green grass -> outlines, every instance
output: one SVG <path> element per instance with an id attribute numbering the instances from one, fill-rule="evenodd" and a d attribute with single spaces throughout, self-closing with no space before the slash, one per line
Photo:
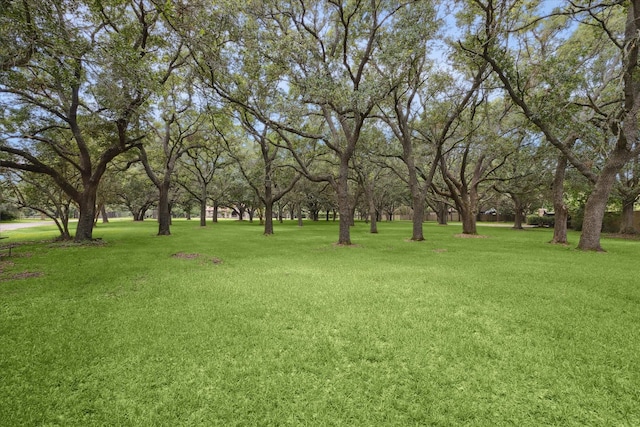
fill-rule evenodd
<path id="1" fill-rule="evenodd" d="M 95 234 L 105 245 L 65 246 L 43 242 L 19 246 L 3 264 L 4 279 L 26 271 L 42 276 L 0 281 L 0 425 L 167 425 L 330 425 L 363 426 L 399 425 L 640 426 L 640 290 L 637 264 L 640 241 L 603 240 L 607 253 L 582 253 L 570 247 L 550 246 L 551 230 L 515 231 L 505 228 L 479 226 L 486 239 L 456 239 L 460 226 L 425 225 L 426 242 L 409 242 L 410 222 L 380 223 L 380 235 L 369 235 L 365 223 L 352 228 L 355 247 L 338 247 L 336 223 L 276 224 L 276 235 L 266 238 L 258 224 L 224 222 L 201 229 L 196 221 L 175 221 L 171 237 L 158 237 L 156 223 L 115 222 L 97 227 Z M 56 236 L 55 226 L 6 232 L 11 241 L 42 241 Z M 175 253 L 199 254 L 198 258 L 172 257 Z M 569 235 L 574 247 L 579 235 Z"/>

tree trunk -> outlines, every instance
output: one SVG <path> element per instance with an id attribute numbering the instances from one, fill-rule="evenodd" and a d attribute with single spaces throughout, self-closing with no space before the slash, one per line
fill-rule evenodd
<path id="1" fill-rule="evenodd" d="M 93 240 L 92 234 L 94 223 L 96 204 L 96 198 L 97 186 L 87 186 L 81 196 L 80 200 L 78 201 L 79 211 L 79 219 L 77 225 L 76 234 L 73 241 L 80 242 Z"/>
<path id="2" fill-rule="evenodd" d="M 369 207 L 370 229 L 370 233 L 374 234 L 378 233 L 377 224 L 377 213 L 375 207 L 375 203 L 373 200 L 369 200 Z"/>
<path id="3" fill-rule="evenodd" d="M 170 212 L 169 199 L 169 182 L 163 182 L 159 190 L 158 215 L 158 222 L 159 226 L 158 231 L 158 235 L 170 235 L 171 216 Z"/>
<path id="4" fill-rule="evenodd" d="M 301 204 L 298 204 L 297 207 L 297 223 L 299 227 L 302 227 L 303 225 L 302 211 L 302 207 Z"/>
<path id="5" fill-rule="evenodd" d="M 348 170 L 349 172 L 348 161 L 342 160 L 340 167 L 340 174 L 336 183 L 336 191 L 338 202 L 338 208 L 340 217 L 339 220 L 339 236 L 338 245 L 351 245 L 350 233 L 351 219 L 351 207 L 349 202 L 348 183 Z"/>
<path id="6" fill-rule="evenodd" d="M 107 212 L 106 207 L 103 203 L 101 206 L 101 210 L 102 222 L 105 223 L 109 223 L 108 213 Z"/>
<path id="7" fill-rule="evenodd" d="M 68 226 L 68 218 L 66 218 L 66 220 L 62 222 L 62 229 L 60 239 L 64 241 L 68 241 L 72 240 L 72 239 Z"/>
<path id="8" fill-rule="evenodd" d="M 564 201 L 564 181 L 566 169 L 568 162 L 566 156 L 560 155 L 558 160 L 554 177 L 553 190 L 554 222 L 554 231 L 553 238 L 550 243 L 557 244 L 568 244 L 567 233 L 568 209 Z"/>
<path id="9" fill-rule="evenodd" d="M 523 229 L 524 217 L 523 208 L 520 206 L 516 206 L 515 211 L 514 220 L 514 224 L 513 229 L 517 230 L 521 230 Z"/>
<path id="10" fill-rule="evenodd" d="M 213 209 L 212 218 L 212 222 L 217 223 L 218 221 L 218 217 L 219 205 L 216 199 L 213 202 Z"/>
<path id="11" fill-rule="evenodd" d="M 461 218 L 463 229 L 461 233 L 473 235 L 477 234 L 477 196 L 475 191 L 472 190 L 468 192 L 463 192 L 460 197 L 460 204 L 458 208 L 459 215 Z"/>
<path id="12" fill-rule="evenodd" d="M 441 225 L 448 225 L 448 211 L 447 204 L 444 202 L 440 202 L 438 208 L 437 216 L 438 224 Z"/>
<path id="13" fill-rule="evenodd" d="M 265 166 L 265 175 L 267 178 L 264 185 L 265 195 L 263 201 L 265 208 L 264 235 L 274 235 L 273 222 L 273 212 L 274 198 L 273 193 L 272 182 L 270 176 L 271 172 L 270 165 Z"/>
<path id="14" fill-rule="evenodd" d="M 132 210 L 133 218 L 134 222 L 142 221 L 144 220 L 145 208 L 141 208 L 137 210 Z"/>
<path id="15" fill-rule="evenodd" d="M 624 152 L 615 152 L 604 166 L 596 183 L 586 202 L 584 216 L 582 234 L 578 246 L 580 250 L 603 251 L 600 241 L 602 226 L 604 216 L 609 197 L 619 171 L 624 165 L 626 161 Z"/>
<path id="16" fill-rule="evenodd" d="M 355 226 L 355 217 L 356 207 L 355 205 L 351 206 L 350 204 L 349 221 L 349 225 L 351 226 Z"/>
<path id="17" fill-rule="evenodd" d="M 365 193 L 365 199 L 368 205 L 368 212 L 366 216 L 364 216 L 365 220 L 370 220 L 370 233 L 374 234 L 378 233 L 377 224 L 377 215 L 374 196 L 374 184 L 373 180 L 369 180 L 371 182 L 363 184 L 364 189 Z M 363 216 L 363 212 L 361 212 L 361 219 Z M 353 210 L 352 213 L 353 216 Z"/>
<path id="18" fill-rule="evenodd" d="M 460 213 L 462 217 L 462 224 L 463 228 L 462 233 L 467 234 L 473 235 L 477 234 L 476 220 L 476 216 L 474 212 L 467 208 L 463 208 L 465 209 L 460 209 Z"/>
<path id="19" fill-rule="evenodd" d="M 207 225 L 206 220 L 206 197 L 204 197 L 200 199 L 200 226 L 204 227 L 205 226 Z"/>
<path id="20" fill-rule="evenodd" d="M 264 229 L 264 235 L 273 235 L 274 233 L 273 222 L 273 204 L 268 202 L 265 206 Z"/>
<path id="21" fill-rule="evenodd" d="M 514 210 L 515 214 L 514 223 L 513 229 L 519 230 L 523 230 L 524 216 L 524 209 L 521 200 L 518 196 L 514 194 L 510 194 L 511 197 L 514 203 Z"/>
<path id="22" fill-rule="evenodd" d="M 476 225 L 477 219 L 477 200 L 478 198 L 477 193 L 473 187 L 468 191 L 463 191 L 460 195 L 460 202 L 458 207 L 458 211 L 461 218 L 463 229 L 462 233 L 474 235 L 477 234 L 477 229 Z"/>
<path id="23" fill-rule="evenodd" d="M 412 241 L 424 241 L 423 227 L 425 198 L 424 193 L 420 187 L 413 157 L 412 141 L 408 139 L 401 139 L 403 146 L 403 160 L 408 170 L 408 185 L 411 193 L 413 214 L 412 225 Z"/>
<path id="24" fill-rule="evenodd" d="M 634 208 L 636 197 L 627 197 L 623 198 L 622 205 L 622 211 L 620 229 L 620 234 L 637 234 L 638 232 L 635 227 L 634 220 Z"/>
<path id="25" fill-rule="evenodd" d="M 425 207 L 424 199 L 421 191 L 418 198 L 412 195 L 413 208 L 412 229 L 412 234 L 411 241 L 424 241 L 423 228 L 424 215 Z"/>

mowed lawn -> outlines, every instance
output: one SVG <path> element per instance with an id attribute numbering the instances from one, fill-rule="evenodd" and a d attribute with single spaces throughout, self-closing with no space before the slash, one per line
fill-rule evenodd
<path id="1" fill-rule="evenodd" d="M 159 425 L 163 426 L 304 425 L 382 426 L 390 425 L 481 426 L 638 426 L 640 421 L 640 241 L 603 239 L 607 253 L 583 253 L 575 250 L 579 234 L 570 234 L 571 246 L 550 246 L 551 229 L 516 231 L 503 227 L 479 226 L 479 232 L 487 238 L 456 238 L 461 226 L 425 224 L 426 242 L 410 242 L 410 222 L 379 223 L 379 235 L 370 235 L 366 224 L 358 223 L 352 230 L 353 247 L 337 247 L 337 222 L 275 224 L 275 236 L 264 237 L 259 223 L 223 222 L 200 228 L 197 221 L 175 221 L 170 237 L 156 237 L 157 223 L 120 221 L 98 226 L 94 234 L 103 241 L 95 245 L 54 244 L 44 241 L 57 235 L 53 227 L 4 232 L 9 241 L 38 241 L 14 248 L 11 258 L 3 256 L 0 289 L 0 426 Z"/>

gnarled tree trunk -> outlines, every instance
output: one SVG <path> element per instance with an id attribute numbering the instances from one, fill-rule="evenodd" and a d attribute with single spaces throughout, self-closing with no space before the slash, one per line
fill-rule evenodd
<path id="1" fill-rule="evenodd" d="M 79 209 L 79 219 L 77 225 L 76 233 L 74 241 L 79 242 L 93 240 L 92 234 L 96 209 L 96 201 L 97 185 L 92 185 L 87 185 L 77 201 Z"/>
<path id="2" fill-rule="evenodd" d="M 586 202 L 584 215 L 582 232 L 578 248 L 582 250 L 603 251 L 600 241 L 603 220 L 610 194 L 616 179 L 617 174 L 627 161 L 627 155 L 626 150 L 616 150 L 611 156 L 603 168 L 597 181 L 593 189 Z"/>
<path id="3" fill-rule="evenodd" d="M 514 201 L 514 209 L 515 213 L 513 229 L 519 230 L 523 230 L 524 216 L 524 208 L 519 197 L 513 195 L 512 198 Z"/>

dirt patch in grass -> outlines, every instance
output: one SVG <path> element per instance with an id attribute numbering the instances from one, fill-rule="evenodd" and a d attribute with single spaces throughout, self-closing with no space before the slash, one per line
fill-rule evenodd
<path id="1" fill-rule="evenodd" d="M 24 279 L 36 277 L 40 277 L 44 274 L 41 272 L 32 272 L 26 271 L 24 272 L 16 273 L 11 276 L 10 278 L 11 280 Z"/>
<path id="2" fill-rule="evenodd" d="M 457 238 L 472 238 L 477 239 L 482 238 L 486 238 L 490 237 L 486 235 L 470 234 L 457 234 L 453 236 Z"/>
<path id="3" fill-rule="evenodd" d="M 172 255 L 173 258 L 186 259 L 196 259 L 200 257 L 202 255 L 195 253 L 186 253 L 180 252 Z"/>
<path id="4" fill-rule="evenodd" d="M 336 247 L 357 248 L 361 248 L 362 246 L 358 244 L 342 244 L 335 242 L 337 243 L 333 243 L 333 246 Z"/>
<path id="5" fill-rule="evenodd" d="M 32 278 L 36 277 L 40 277 L 44 274 L 41 272 L 33 272 L 27 271 L 10 274 L 5 274 L 5 268 L 9 268 L 15 265 L 13 262 L 7 261 L 3 261 L 5 262 L 0 262 L 0 275 L 3 275 L 0 278 L 0 282 L 4 282 L 12 280 L 18 280 Z"/>
<path id="6" fill-rule="evenodd" d="M 6 260 L 0 262 L 0 282 L 4 282 L 12 280 L 18 280 L 42 276 L 44 274 L 41 272 L 33 272 L 27 271 L 11 273 L 10 271 L 15 265 L 14 261 Z M 17 256 L 24 256 L 24 254 L 21 254 Z"/>
<path id="7" fill-rule="evenodd" d="M 2 274 L 5 270 L 6 269 L 14 266 L 15 264 L 14 262 L 10 261 L 0 261 L 0 274 Z"/>
<path id="8" fill-rule="evenodd" d="M 88 241 L 76 242 L 72 240 L 59 241 L 55 241 L 49 244 L 49 248 L 57 248 L 80 247 L 86 247 L 101 246 L 105 246 L 106 242 L 100 238 L 99 238 Z"/>
<path id="9" fill-rule="evenodd" d="M 608 238 L 611 238 L 627 240 L 640 240 L 640 233 L 634 234 L 630 234 L 612 233 L 608 233 L 604 235 Z"/>
<path id="10" fill-rule="evenodd" d="M 179 252 L 172 255 L 171 256 L 172 258 L 185 259 L 197 259 L 206 260 L 207 256 L 203 255 L 204 254 Z M 222 259 L 215 257 L 213 257 L 207 260 L 214 264 L 217 265 L 224 263 Z"/>

